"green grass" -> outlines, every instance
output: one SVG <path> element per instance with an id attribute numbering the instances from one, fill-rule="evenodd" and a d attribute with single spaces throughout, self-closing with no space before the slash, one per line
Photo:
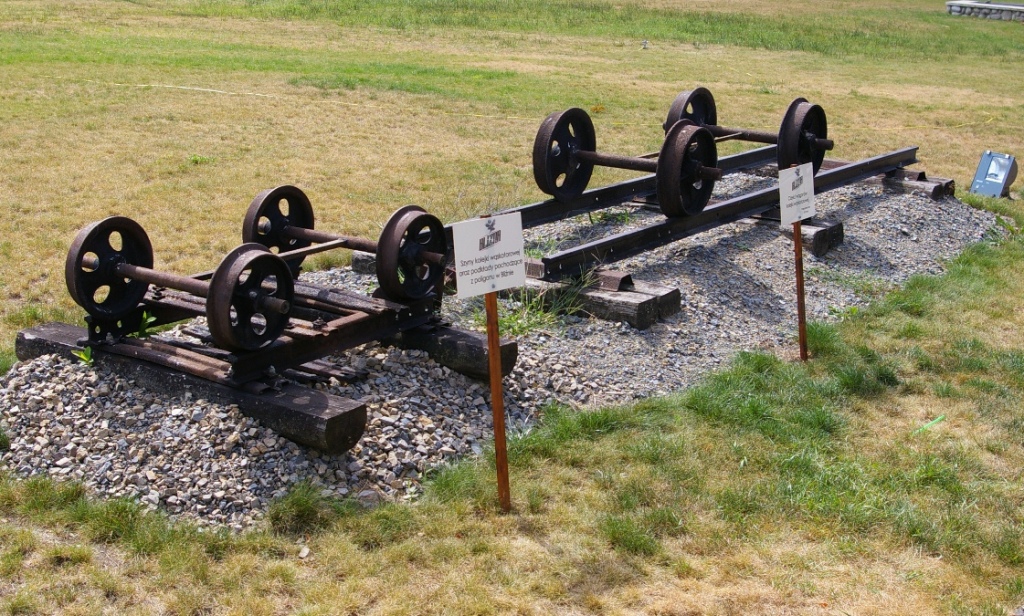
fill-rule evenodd
<path id="1" fill-rule="evenodd" d="M 12 616 L 37 614 L 37 603 L 32 594 L 24 591 L 21 591 L 0 604 L 6 613 Z"/>
<path id="2" fill-rule="evenodd" d="M 655 9 L 597 1 L 529 0 L 496 3 L 479 0 L 455 0 L 422 2 L 407 0 L 387 0 L 370 4 L 348 1 L 271 0 L 263 2 L 194 2 L 185 10 L 194 14 L 319 20 L 392 29 L 451 28 L 552 34 L 591 37 L 611 37 L 686 42 L 696 45 L 722 44 L 781 51 L 804 51 L 828 55 L 860 55 L 885 59 L 897 55 L 952 58 L 963 55 L 994 57 L 1010 63 L 1023 52 L 1013 41 L 1015 24 L 995 23 L 1001 36 L 991 36 L 992 29 L 973 20 L 949 18 L 942 12 L 921 7 L 885 12 L 853 11 L 840 17 L 807 15 L 749 15 L 734 13 Z"/>
<path id="3" fill-rule="evenodd" d="M 338 518 L 340 511 L 335 500 L 321 496 L 319 488 L 307 482 L 297 484 L 283 497 L 271 503 L 267 515 L 271 528 L 276 532 L 284 534 L 301 535 L 322 530 L 332 525 Z"/>
<path id="4" fill-rule="evenodd" d="M 601 532 L 611 545 L 628 553 L 646 556 L 652 556 L 658 553 L 661 547 L 658 541 L 648 530 L 631 518 L 616 516 L 608 516 L 601 521 L 600 528 Z"/>
<path id="5" fill-rule="evenodd" d="M 88 546 L 76 545 L 57 545 L 46 550 L 43 556 L 44 560 L 50 566 L 57 568 L 71 567 L 92 562 L 93 556 L 93 552 Z"/>
<path id="6" fill-rule="evenodd" d="M 550 90 L 551 79 L 521 71 L 467 67 L 464 58 L 441 51 L 423 51 L 412 56 L 405 54 L 369 54 L 364 51 L 334 50 L 313 53 L 276 44 L 246 44 L 139 34 L 100 35 L 93 33 L 70 33 L 55 37 L 48 34 L 17 34 L 0 37 L 0 67 L 39 67 L 56 72 L 58 77 L 96 70 L 130 70 L 141 65 L 153 70 L 173 73 L 197 71 L 215 73 L 283 75 L 294 88 L 314 87 L 327 94 L 354 90 L 402 93 L 445 100 L 498 105 L 503 112 L 523 113 L 527 104 L 533 115 L 541 116 L 560 104 L 563 93 Z M 628 103 L 628 96 L 602 90 L 596 83 L 578 83 L 575 91 L 591 100 L 604 100 L 620 108 Z M 224 157 L 207 154 L 188 153 L 172 167 L 175 173 L 189 172 L 196 167 L 224 163 Z M 100 117 L 109 110 L 103 106 L 78 109 L 80 118 Z M 159 115 L 137 118 L 144 123 L 163 120 Z M 10 111 L 31 113 L 15 101 Z M 440 112 L 444 106 L 431 103 Z"/>
<path id="7" fill-rule="evenodd" d="M 417 65 L 409 63 L 369 63 L 332 67 L 329 74 L 293 79 L 294 85 L 310 85 L 326 90 L 351 90 L 362 87 L 383 90 L 391 90 L 417 94 L 429 94 L 452 98 L 464 98 L 468 92 L 476 92 L 475 100 L 483 100 L 507 96 L 526 85 L 524 78 L 512 71 L 502 71 L 466 68 L 462 69 L 441 67 L 430 64 Z"/>

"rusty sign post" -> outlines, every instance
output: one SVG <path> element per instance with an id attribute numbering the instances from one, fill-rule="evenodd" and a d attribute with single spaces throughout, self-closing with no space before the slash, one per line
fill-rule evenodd
<path id="1" fill-rule="evenodd" d="M 792 223 L 794 247 L 800 357 L 803 362 L 808 360 L 805 311 L 801 221 L 812 216 L 816 213 L 814 205 L 814 173 L 812 162 L 801 165 L 779 170 L 780 222 L 783 227 Z"/>
<path id="2" fill-rule="evenodd" d="M 495 454 L 499 500 L 503 513 L 511 510 L 504 414 L 497 297 L 499 291 L 525 285 L 526 277 L 521 213 L 515 213 L 470 220 L 452 225 L 457 291 L 458 298 L 463 299 L 483 294 L 485 298 L 488 345 L 488 359 L 495 444 Z"/>
<path id="3" fill-rule="evenodd" d="M 800 350 L 800 357 L 803 362 L 808 360 L 804 290 L 803 260 L 802 251 L 802 238 L 801 221 L 797 220 L 793 225 L 793 231 L 795 258 L 795 267 L 797 298 L 798 324 L 798 335 Z"/>
<path id="4" fill-rule="evenodd" d="M 500 339 L 498 321 L 497 292 L 487 292 L 485 296 L 488 348 L 488 362 L 492 407 L 492 413 L 498 493 L 502 511 L 509 512 L 511 505 L 504 414 L 501 360 L 500 353 Z"/>

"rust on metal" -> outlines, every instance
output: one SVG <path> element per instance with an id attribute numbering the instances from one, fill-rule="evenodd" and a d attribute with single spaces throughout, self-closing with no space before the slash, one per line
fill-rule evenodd
<path id="1" fill-rule="evenodd" d="M 707 203 L 715 182 L 722 177 L 722 171 L 716 168 L 717 152 L 714 137 L 704 129 L 688 121 L 683 125 L 670 127 L 657 159 L 646 156 L 624 156 L 596 151 L 593 122 L 583 109 L 573 108 L 548 115 L 536 135 L 533 152 L 534 177 L 539 188 L 561 202 L 570 202 L 583 194 L 596 166 L 600 166 L 655 173 L 659 193 L 666 195 L 661 204 L 666 217 L 698 213 Z"/>
<path id="2" fill-rule="evenodd" d="M 739 140 L 756 143 L 778 144 L 778 164 L 781 169 L 812 161 L 815 173 L 820 169 L 825 152 L 834 148 L 834 142 L 827 138 L 827 123 L 824 110 L 819 105 L 812 105 L 802 98 L 795 99 L 787 109 L 778 132 L 720 126 L 717 122 L 717 110 L 713 95 L 707 88 L 699 87 L 692 90 L 681 92 L 671 106 L 663 128 L 667 133 L 676 122 L 686 121 L 705 128 L 714 136 L 716 141 Z"/>
<path id="3" fill-rule="evenodd" d="M 259 243 L 284 258 L 296 275 L 305 256 L 338 248 L 344 248 L 378 255 L 378 280 L 384 292 L 397 301 L 421 298 L 436 291 L 444 276 L 444 267 L 449 259 L 449 244 L 439 220 L 418 206 L 411 205 L 401 208 L 392 215 L 378 241 L 315 230 L 313 208 L 308 198 L 298 187 L 285 185 L 259 193 L 250 204 L 243 223 L 243 242 Z"/>
<path id="4" fill-rule="evenodd" d="M 596 274 L 599 287 L 604 290 L 611 291 L 623 291 L 633 286 L 632 276 L 628 273 L 616 270 L 609 270 L 601 268 L 597 270 Z"/>

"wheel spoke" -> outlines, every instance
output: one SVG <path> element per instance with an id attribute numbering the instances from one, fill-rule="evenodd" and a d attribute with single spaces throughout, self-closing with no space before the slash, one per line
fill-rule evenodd
<path id="1" fill-rule="evenodd" d="M 410 263 L 400 262 L 398 266 L 398 270 L 404 277 L 402 280 L 403 287 L 408 288 L 418 280 L 416 273 L 416 266 Z"/>

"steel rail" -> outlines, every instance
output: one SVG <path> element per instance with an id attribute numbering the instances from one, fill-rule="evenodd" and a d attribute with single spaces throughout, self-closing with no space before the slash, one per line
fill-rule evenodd
<path id="1" fill-rule="evenodd" d="M 779 205 L 779 187 L 771 187 L 720 202 L 693 216 L 666 219 L 656 224 L 607 237 L 541 258 L 544 270 L 541 279 L 551 281 L 579 275 L 597 266 L 621 260 L 707 230 L 767 211 Z M 852 163 L 819 173 L 814 179 L 815 193 L 826 192 L 874 176 L 893 171 L 916 162 L 917 147 L 910 147 Z"/>
<path id="2" fill-rule="evenodd" d="M 638 178 L 586 191 L 578 197 L 568 202 L 561 202 L 553 199 L 500 211 L 496 215 L 520 212 L 524 229 L 621 204 L 627 198 L 643 193 L 656 191 L 656 175 L 649 175 Z M 766 165 L 776 160 L 777 146 L 771 145 L 718 159 L 718 167 L 724 173 L 733 173 Z"/>

